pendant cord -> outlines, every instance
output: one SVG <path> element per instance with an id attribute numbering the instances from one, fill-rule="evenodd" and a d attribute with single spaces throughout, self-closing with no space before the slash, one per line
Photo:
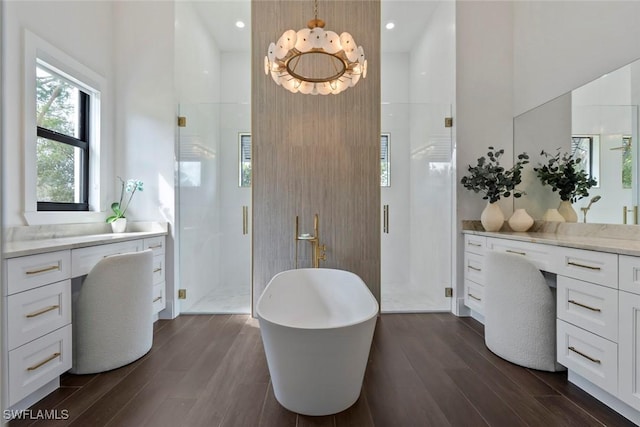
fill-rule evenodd
<path id="1" fill-rule="evenodd" d="M 314 0 L 314 18 L 317 23 L 318 15 L 318 0 Z"/>

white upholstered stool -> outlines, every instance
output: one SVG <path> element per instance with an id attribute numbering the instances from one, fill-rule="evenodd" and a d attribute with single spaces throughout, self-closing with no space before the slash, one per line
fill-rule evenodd
<path id="1" fill-rule="evenodd" d="M 150 350 L 153 337 L 152 290 L 152 250 L 147 250 L 140 252 L 136 252 L 110 256 L 103 259 L 96 264 L 86 277 L 79 292 L 73 296 L 73 365 L 70 373 L 85 374 L 101 372 L 117 368 L 137 360 Z"/>
<path id="2" fill-rule="evenodd" d="M 548 371 L 556 371 L 565 369 L 556 362 L 556 309 L 555 292 L 548 285 L 543 275 L 535 265 L 520 255 L 490 251 L 485 254 L 484 266 L 485 278 L 484 300 L 485 304 L 485 343 L 492 352 L 513 363 L 529 368 Z"/>

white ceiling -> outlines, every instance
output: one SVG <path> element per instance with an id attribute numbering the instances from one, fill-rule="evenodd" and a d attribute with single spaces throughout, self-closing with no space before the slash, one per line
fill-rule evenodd
<path id="1" fill-rule="evenodd" d="M 404 0 L 382 0 L 381 7 L 381 48 L 383 52 L 408 52 L 423 32 L 439 1 L 421 0 L 408 1 Z M 193 2 L 194 8 L 215 40 L 221 51 L 250 51 L 250 15 L 250 0 L 206 0 Z M 392 30 L 385 30 L 385 24 L 390 21 L 394 22 L 396 27 Z M 243 21 L 246 25 L 244 29 L 238 29 L 234 24 L 239 20 Z M 301 23 L 300 29 L 304 27 L 306 23 Z"/>

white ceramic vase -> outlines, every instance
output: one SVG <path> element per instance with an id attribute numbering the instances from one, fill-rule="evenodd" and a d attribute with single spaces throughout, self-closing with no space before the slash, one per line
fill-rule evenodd
<path id="1" fill-rule="evenodd" d="M 545 213 L 542 218 L 544 221 L 557 222 L 566 222 L 565 218 L 558 212 L 558 209 L 548 209 Z"/>
<path id="2" fill-rule="evenodd" d="M 561 202 L 558 208 L 558 212 L 563 216 L 566 222 L 577 222 L 578 216 L 570 201 L 561 201 Z"/>
<path id="3" fill-rule="evenodd" d="M 481 223 L 486 231 L 498 231 L 503 226 L 505 218 L 498 204 L 496 203 L 487 203 L 487 205 L 483 211 L 481 215 Z"/>
<path id="4" fill-rule="evenodd" d="M 112 232 L 115 233 L 121 233 L 125 232 L 126 228 L 127 221 L 126 218 L 119 218 L 114 221 L 109 224 L 111 224 Z"/>
<path id="5" fill-rule="evenodd" d="M 509 219 L 508 223 L 510 227 L 513 231 L 522 232 L 526 231 L 534 224 L 534 219 L 527 213 L 525 209 L 519 208 L 521 209 L 516 209 Z"/>

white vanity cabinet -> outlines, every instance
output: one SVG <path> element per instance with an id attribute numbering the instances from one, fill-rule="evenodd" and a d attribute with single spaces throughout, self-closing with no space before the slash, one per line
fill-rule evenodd
<path id="1" fill-rule="evenodd" d="M 153 252 L 153 297 L 152 301 L 154 308 L 153 312 L 158 313 L 166 307 L 165 292 L 165 237 L 163 236 L 144 239 L 143 248 L 145 249 L 151 249 Z"/>
<path id="2" fill-rule="evenodd" d="M 634 257 L 621 255 L 619 258 L 620 280 L 619 307 L 619 397 L 627 404 L 640 411 L 640 257 Z"/>
<path id="3" fill-rule="evenodd" d="M 503 252 L 521 256 L 525 258 L 534 264 L 541 270 L 546 271 L 550 271 L 554 270 L 554 247 L 527 242 L 495 238 L 487 238 L 487 250 Z"/>
<path id="4" fill-rule="evenodd" d="M 137 252 L 142 250 L 143 244 L 142 240 L 134 240 L 130 241 L 92 246 L 81 248 L 71 250 L 72 264 L 72 277 L 79 277 L 88 274 L 95 264 L 104 258 L 109 256 L 132 252 Z"/>
<path id="5" fill-rule="evenodd" d="M 484 254 L 486 243 L 486 238 L 482 236 L 469 235 L 465 235 L 464 272 L 464 304 L 468 307 L 481 315 L 484 315 L 484 293 L 483 264 Z"/>
<path id="6" fill-rule="evenodd" d="M 4 295 L 6 311 L 6 329 L 8 357 L 8 404 L 13 405 L 41 387 L 56 379 L 61 374 L 71 368 L 72 359 L 71 344 L 71 274 L 70 251 L 67 250 L 10 259 L 6 261 L 7 286 Z"/>
<path id="7" fill-rule="evenodd" d="M 622 242 L 620 250 L 615 246 L 608 246 L 603 250 L 590 250 L 573 247 L 570 239 L 564 241 L 561 236 L 551 240 L 547 235 L 537 238 L 525 238 L 499 233 L 465 234 L 465 305 L 478 313 L 483 314 L 472 302 L 467 303 L 467 289 L 474 290 L 474 284 L 481 283 L 484 290 L 483 273 L 475 270 L 478 252 L 469 254 L 468 241 L 480 241 L 484 238 L 483 251 L 501 251 L 520 255 L 527 258 L 542 271 L 555 274 L 557 291 L 557 360 L 569 370 L 569 380 L 577 384 L 582 388 L 636 423 L 640 425 L 640 256 L 626 255 L 638 249 L 627 250 Z M 605 243 L 611 245 L 612 238 Z"/>
<path id="8" fill-rule="evenodd" d="M 51 251 L 51 247 L 44 246 L 40 250 L 30 249 L 28 254 L 5 252 L 3 294 L 4 316 L 3 320 L 6 348 L 2 388 L 5 408 L 24 409 L 59 387 L 59 376 L 72 367 L 72 279 L 84 276 L 101 260 L 106 256 L 149 249 L 153 250 L 153 300 L 148 303 L 153 305 L 154 316 L 165 308 L 165 235 L 150 235 L 149 237 L 128 238 L 124 235 L 115 241 L 111 236 L 103 241 L 96 235 L 96 242 L 88 242 L 84 235 L 78 247 Z"/>
<path id="9" fill-rule="evenodd" d="M 628 293 L 622 290 L 619 295 L 620 327 L 619 332 L 620 336 L 619 347 L 619 396 L 623 401 L 637 410 L 640 410 L 640 295 Z"/>

